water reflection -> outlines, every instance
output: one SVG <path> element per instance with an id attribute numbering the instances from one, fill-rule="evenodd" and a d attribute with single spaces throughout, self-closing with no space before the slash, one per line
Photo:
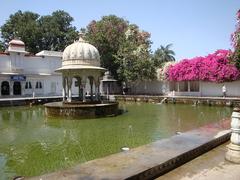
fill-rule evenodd
<path id="1" fill-rule="evenodd" d="M 62 118 L 50 118 L 44 116 L 44 110 L 42 106 L 28 107 L 1 108 L 0 111 L 0 167 L 4 167 L 0 172 L 0 177 L 11 177 L 14 175 L 21 175 L 28 176 L 37 175 L 68 167 L 78 163 L 105 156 L 113 153 L 120 152 L 122 147 L 127 147 L 131 148 L 173 135 L 177 132 L 183 132 L 203 125 L 212 122 L 218 121 L 223 118 L 230 117 L 231 108 L 202 106 L 180 105 L 162 104 L 161 106 L 153 104 L 129 103 L 125 104 L 121 104 L 121 108 L 126 111 L 122 115 L 110 118 L 80 120 L 76 119 L 70 120 L 66 120 Z M 1 160 L 2 156 L 5 160 Z"/>

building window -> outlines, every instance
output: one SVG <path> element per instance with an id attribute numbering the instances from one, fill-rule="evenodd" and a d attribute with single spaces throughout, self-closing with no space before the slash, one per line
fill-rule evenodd
<path id="1" fill-rule="evenodd" d="M 188 90 L 188 81 L 181 81 L 183 82 L 179 82 L 179 91 L 183 92 L 187 92 Z"/>
<path id="2" fill-rule="evenodd" d="M 30 81 L 27 81 L 25 84 L 25 89 L 32 89 L 32 86 Z"/>
<path id="3" fill-rule="evenodd" d="M 199 81 L 190 81 L 190 91 L 195 92 L 199 92 Z"/>
<path id="4" fill-rule="evenodd" d="M 177 84 L 178 86 L 177 82 L 171 81 L 169 85 L 170 89 L 169 87 L 170 91 L 178 91 L 178 89 Z"/>
<path id="5" fill-rule="evenodd" d="M 37 80 L 35 88 L 38 89 L 42 89 L 42 82 L 38 81 Z"/>

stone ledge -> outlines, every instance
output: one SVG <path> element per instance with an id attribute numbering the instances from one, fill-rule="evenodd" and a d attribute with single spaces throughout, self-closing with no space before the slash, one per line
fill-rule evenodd
<path id="1" fill-rule="evenodd" d="M 208 97 L 188 96 L 155 96 L 145 95 L 147 96 L 141 95 L 115 95 L 116 100 L 119 101 L 124 101 L 141 102 L 160 103 L 160 104 L 164 103 L 183 104 L 192 104 L 196 105 L 200 104 L 212 106 L 212 105 L 221 106 L 239 106 L 240 104 L 240 98 L 238 97 Z"/>
<path id="2" fill-rule="evenodd" d="M 68 169 L 55 172 L 37 177 L 33 177 L 28 179 L 40 179 L 44 180 L 49 179 L 92 179 L 90 180 L 100 179 L 152 179 L 161 175 L 212 149 L 213 148 L 229 140 L 230 136 L 230 130 L 225 129 L 229 129 L 230 123 L 229 119 L 218 123 L 208 125 L 195 130 L 190 131 L 173 136 L 167 139 L 160 140 L 149 144 L 132 149 L 129 151 L 115 154 L 102 158 L 93 160 Z"/>

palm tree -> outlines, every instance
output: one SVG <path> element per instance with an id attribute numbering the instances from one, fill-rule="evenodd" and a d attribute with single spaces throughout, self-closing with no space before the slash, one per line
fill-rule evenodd
<path id="1" fill-rule="evenodd" d="M 167 44 L 169 45 L 165 45 L 167 46 L 165 47 L 161 45 L 160 48 L 157 49 L 154 53 L 153 57 L 155 64 L 155 65 L 160 66 L 165 62 L 174 61 L 175 61 L 175 52 L 169 48 L 173 45 L 171 44 Z"/>

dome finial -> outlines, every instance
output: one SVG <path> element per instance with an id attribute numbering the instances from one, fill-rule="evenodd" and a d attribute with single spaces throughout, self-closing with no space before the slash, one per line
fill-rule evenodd
<path id="1" fill-rule="evenodd" d="M 78 33 L 79 37 L 79 42 L 85 42 L 84 37 L 84 33 L 82 32 L 80 32 Z"/>

